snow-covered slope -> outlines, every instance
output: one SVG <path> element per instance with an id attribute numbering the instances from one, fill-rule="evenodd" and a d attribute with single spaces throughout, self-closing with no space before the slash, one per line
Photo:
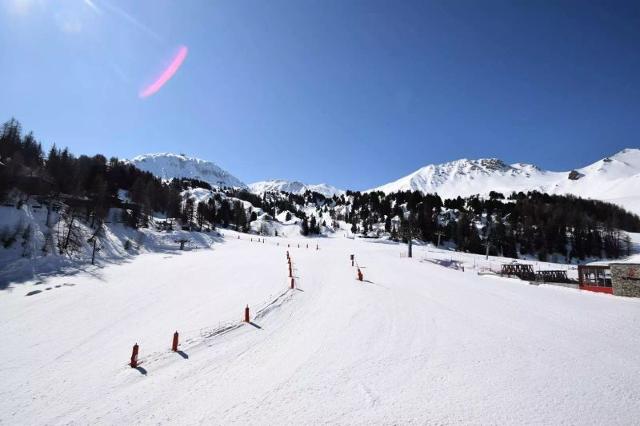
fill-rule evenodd
<path id="1" fill-rule="evenodd" d="M 518 163 L 509 165 L 498 159 L 484 159 L 474 160 L 462 159 L 442 164 L 426 166 L 409 175 L 398 180 L 373 189 L 388 193 L 397 191 L 414 190 L 430 193 L 437 193 L 442 197 L 448 198 L 478 194 L 484 195 L 492 191 L 508 194 L 514 191 L 525 191 L 536 190 L 553 194 L 571 194 L 615 203 L 635 213 L 640 213 L 640 149 L 625 149 L 608 158 L 603 159 L 583 168 L 564 172 L 545 171 L 531 164 Z"/>
<path id="2" fill-rule="evenodd" d="M 166 153 L 140 155 L 128 161 L 141 170 L 147 171 L 163 179 L 180 178 L 191 178 L 204 181 L 216 187 L 246 187 L 246 185 L 237 178 L 210 161 L 200 159 L 177 154 Z"/>
<path id="3" fill-rule="evenodd" d="M 225 241 L 212 250 L 170 251 L 143 255 L 122 264 L 110 264 L 73 275 L 48 276 L 0 292 L 0 323 L 2 327 L 0 398 L 0 424 L 244 424 L 304 425 L 327 424 L 364 425 L 418 424 L 583 425 L 637 425 L 640 351 L 640 300 L 549 286 L 533 286 L 519 280 L 476 275 L 474 258 L 463 259 L 464 271 L 420 261 L 424 250 L 417 248 L 414 260 L 398 256 L 402 246 L 341 238 L 291 239 L 265 238 L 264 244 L 249 236 L 226 232 Z M 127 364 L 135 342 L 140 345 L 140 369 L 131 369 Z M 290 290 L 285 250 L 290 251 L 297 289 Z M 348 256 L 354 253 L 366 281 L 357 281 Z M 179 353 L 169 351 L 175 330 L 180 333 Z M 252 323 L 241 323 L 243 309 L 249 304 Z M 458 255 L 442 250 L 443 259 Z"/>
<path id="4" fill-rule="evenodd" d="M 308 190 L 319 193 L 327 197 L 331 197 L 334 195 L 340 195 L 344 193 L 344 191 L 327 184 L 304 184 L 297 181 L 275 180 L 268 180 L 249 184 L 250 191 L 257 194 L 261 194 L 265 192 L 278 192 L 278 191 L 296 194 L 302 194 Z"/>

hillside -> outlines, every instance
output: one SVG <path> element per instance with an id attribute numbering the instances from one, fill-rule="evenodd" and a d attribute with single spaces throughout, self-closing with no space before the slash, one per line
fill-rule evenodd
<path id="1" fill-rule="evenodd" d="M 508 194 L 514 191 L 518 192 L 537 191 L 552 194 L 568 194 L 615 203 L 640 215 L 640 196 L 637 190 L 640 180 L 640 149 L 626 149 L 585 167 L 569 171 L 557 172 L 543 170 L 531 164 L 518 163 L 509 165 L 498 159 L 485 159 L 473 160 L 463 159 L 442 164 L 428 165 L 398 180 L 372 189 L 387 193 L 408 190 L 414 190 L 426 193 L 437 193 L 444 198 L 464 197 L 476 194 L 487 195 L 491 190 Z"/>

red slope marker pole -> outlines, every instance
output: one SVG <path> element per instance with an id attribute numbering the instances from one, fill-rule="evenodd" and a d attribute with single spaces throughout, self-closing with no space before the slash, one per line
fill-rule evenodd
<path id="1" fill-rule="evenodd" d="M 133 368 L 137 368 L 138 366 L 138 358 L 139 346 L 136 342 L 133 347 L 132 352 L 130 366 Z"/>
<path id="2" fill-rule="evenodd" d="M 177 352 L 178 351 L 179 337 L 179 333 L 176 331 L 173 336 L 172 346 L 172 350 L 173 352 Z"/>
<path id="3" fill-rule="evenodd" d="M 290 288 L 293 289 L 295 288 L 294 279 L 295 278 L 291 278 L 291 281 Z"/>
<path id="4" fill-rule="evenodd" d="M 357 278 L 359 281 L 363 281 L 363 275 L 359 267 L 357 270 Z"/>
<path id="5" fill-rule="evenodd" d="M 248 304 L 245 309 L 244 318 L 244 322 L 250 323 L 250 312 Z"/>

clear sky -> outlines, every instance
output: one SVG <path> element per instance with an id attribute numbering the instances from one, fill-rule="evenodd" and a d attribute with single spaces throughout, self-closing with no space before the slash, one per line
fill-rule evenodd
<path id="1" fill-rule="evenodd" d="M 16 117 L 46 145 L 68 146 L 75 154 L 102 154 L 124 158 L 150 152 L 178 152 L 214 161 L 245 182 L 274 178 L 295 179 L 310 183 L 326 182 L 343 188 L 366 189 L 399 178 L 426 164 L 465 158 L 498 157 L 508 162 L 530 162 L 547 169 L 564 170 L 580 167 L 626 147 L 640 147 L 640 1 L 495 1 L 203 0 L 0 0 L 0 120 Z M 186 58 L 170 80 L 148 98 L 138 97 L 170 64 L 182 45 L 189 49 Z"/>

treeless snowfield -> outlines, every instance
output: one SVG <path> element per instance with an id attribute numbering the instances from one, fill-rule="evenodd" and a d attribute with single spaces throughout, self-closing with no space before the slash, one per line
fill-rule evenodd
<path id="1" fill-rule="evenodd" d="M 319 424 L 635 424 L 640 416 L 640 300 L 547 286 L 535 287 L 514 280 L 479 276 L 473 271 L 462 272 L 400 256 L 396 245 L 338 238 L 287 240 L 268 237 L 264 245 L 228 231 L 224 242 L 209 250 L 142 255 L 132 261 L 70 276 L 47 278 L 44 283 L 18 285 L 0 292 L 0 322 L 2 326 L 0 352 L 0 423 L 13 424 L 196 424 Z M 298 289 L 289 291 L 285 250 L 289 242 Z M 133 343 L 140 343 L 141 370 L 127 366 Z M 359 283 L 348 258 L 354 252 L 366 279 Z M 181 354 L 169 351 L 173 331 L 181 332 Z M 245 303 L 251 307 L 253 325 L 241 323 Z M 26 297 L 34 289 L 43 292 Z"/>

